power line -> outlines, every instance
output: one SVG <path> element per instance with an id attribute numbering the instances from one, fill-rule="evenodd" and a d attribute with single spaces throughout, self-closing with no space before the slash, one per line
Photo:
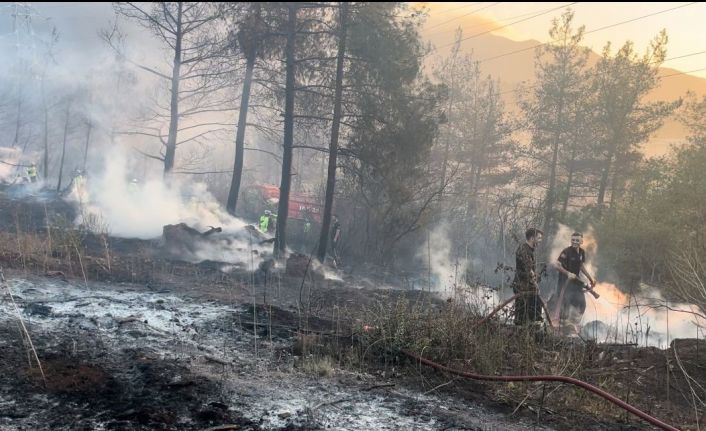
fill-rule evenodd
<path id="1" fill-rule="evenodd" d="M 501 3 L 502 2 L 496 2 L 491 4 L 474 10 L 468 13 L 455 17 L 443 22 L 427 28 L 427 30 L 429 30 L 446 24 L 450 22 L 478 12 L 489 8 Z"/>
<path id="2" fill-rule="evenodd" d="M 609 25 L 592 30 L 585 33 L 588 34 L 599 31 L 628 23 L 642 19 L 653 16 L 679 9 L 688 6 L 698 3 L 699 2 L 692 2 L 686 4 L 671 8 L 645 15 L 625 21 L 618 23 Z"/>
<path id="3" fill-rule="evenodd" d="M 462 9 L 473 6 L 484 2 L 470 2 L 472 3 L 461 6 L 460 6 L 433 12 L 436 14 L 439 14 L 446 13 Z"/>
<path id="4" fill-rule="evenodd" d="M 678 9 L 698 3 L 696 1 L 682 5 L 666 9 L 656 12 L 609 25 L 588 31 L 583 34 L 593 33 L 610 28 L 625 24 L 649 17 L 672 11 Z M 497 59 L 518 53 L 528 51 L 550 43 L 552 42 L 546 42 L 524 48 L 479 60 L 477 61 L 480 63 Z"/>
<path id="5" fill-rule="evenodd" d="M 658 78 L 666 78 L 675 76 L 680 75 L 689 74 L 697 72 L 706 71 L 706 68 L 702 68 L 698 69 L 694 69 L 689 71 L 683 72 L 679 72 L 666 75 L 662 76 L 658 76 Z"/>
<path id="6" fill-rule="evenodd" d="M 537 10 L 510 17 L 502 18 L 495 21 L 500 22 L 525 17 L 529 15 L 546 11 L 548 11 L 552 8 L 546 8 L 548 9 Z M 433 33 L 426 36 L 428 38 L 436 35 L 454 32 L 457 30 L 453 29 L 451 30 L 445 30 Z M 475 25 L 465 28 L 461 26 L 461 30 L 465 31 L 477 28 L 482 27 L 486 24 L 481 24 L 479 25 Z"/>
<path id="7" fill-rule="evenodd" d="M 567 4 L 550 9 L 523 19 L 519 20 L 482 32 L 460 39 L 459 43 L 482 35 L 484 35 L 521 22 L 527 21 L 546 14 L 553 11 L 574 5 L 579 2 L 573 2 Z M 455 45 L 456 42 L 452 42 L 454 43 L 440 46 L 438 49 L 449 47 Z"/>
<path id="8" fill-rule="evenodd" d="M 660 63 L 664 63 L 673 60 L 680 59 L 703 54 L 706 54 L 706 50 L 702 50 L 697 52 L 671 57 L 665 59 Z M 657 76 L 658 79 L 665 78 L 680 75 L 692 73 L 701 71 L 706 70 L 706 67 L 701 69 L 697 69 L 685 72 L 679 72 L 661 76 Z M 508 90 L 498 94 L 501 95 L 519 91 L 516 89 L 512 89 L 514 90 Z M 541 84 L 537 83 L 525 88 L 529 89 L 536 88 Z M 624 69 L 643 66 L 641 64 L 628 66 Z M 653 64 L 658 63 L 661 61 L 651 61 L 646 64 Z M 598 76 L 599 73 L 594 73 L 589 76 Z M 608 72 L 601 72 L 600 74 L 605 74 Z"/>

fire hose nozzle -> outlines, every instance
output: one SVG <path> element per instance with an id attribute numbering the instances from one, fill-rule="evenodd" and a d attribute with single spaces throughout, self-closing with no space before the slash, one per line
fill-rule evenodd
<path id="1" fill-rule="evenodd" d="M 595 299 L 599 299 L 600 297 L 600 295 L 592 289 L 594 288 L 589 286 L 591 285 L 588 285 L 584 283 L 584 290 L 592 295 Z"/>

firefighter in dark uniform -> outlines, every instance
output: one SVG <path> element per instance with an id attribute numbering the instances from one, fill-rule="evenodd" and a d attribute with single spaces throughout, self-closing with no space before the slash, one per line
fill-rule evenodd
<path id="1" fill-rule="evenodd" d="M 341 263 L 339 253 L 340 249 L 341 231 L 341 226 L 339 221 L 337 215 L 333 215 L 331 231 L 330 235 L 331 249 L 334 265 L 336 267 L 340 266 Z"/>
<path id="2" fill-rule="evenodd" d="M 540 229 L 530 228 L 525 232 L 526 242 L 520 244 L 516 252 L 516 259 L 515 276 L 512 284 L 513 292 L 522 294 L 514 301 L 514 323 L 517 325 L 522 325 L 534 322 L 539 322 L 543 321 L 542 314 L 542 301 L 539 295 L 538 277 L 536 270 L 536 263 L 534 253 L 537 246 L 542 241 L 543 233 Z"/>
<path id="3" fill-rule="evenodd" d="M 586 256 L 585 250 L 581 246 L 583 242 L 583 235 L 579 232 L 574 232 L 571 237 L 571 246 L 564 249 L 560 254 L 554 266 L 559 272 L 557 288 L 548 304 L 549 310 L 555 310 L 561 297 L 561 301 L 559 319 L 575 325 L 579 324 L 586 308 L 586 304 L 584 288 L 584 283 L 579 280 L 580 274 L 583 272 L 589 281 L 591 289 L 595 286 L 595 281 L 585 268 Z"/>

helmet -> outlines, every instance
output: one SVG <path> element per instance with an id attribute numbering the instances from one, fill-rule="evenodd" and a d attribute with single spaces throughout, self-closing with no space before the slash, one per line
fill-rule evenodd
<path id="1" fill-rule="evenodd" d="M 271 215 L 271 211 L 269 210 L 265 210 L 265 215 Z"/>
<path id="2" fill-rule="evenodd" d="M 131 183 L 136 184 L 138 183 L 138 180 L 135 178 L 134 177 L 131 181 Z"/>

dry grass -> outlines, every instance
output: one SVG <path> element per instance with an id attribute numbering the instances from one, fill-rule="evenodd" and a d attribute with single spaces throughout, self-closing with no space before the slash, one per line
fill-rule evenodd
<path id="1" fill-rule="evenodd" d="M 387 376 L 392 369 L 414 379 L 419 378 L 424 389 L 432 388 L 448 380 L 409 361 L 399 350 L 409 350 L 438 363 L 460 370 L 489 375 L 557 375 L 574 377 L 586 381 L 666 420 L 673 421 L 684 429 L 690 429 L 689 421 L 696 421 L 699 413 L 694 410 L 702 399 L 691 395 L 697 386 L 684 379 L 677 367 L 668 372 L 664 367 L 664 352 L 657 349 L 608 348 L 574 339 L 561 338 L 549 332 L 511 325 L 507 314 L 479 326 L 475 325 L 487 311 L 463 295 L 457 295 L 446 303 L 411 302 L 403 298 L 393 302 L 380 302 L 354 318 L 358 322 L 359 344 L 351 353 L 360 369 L 381 368 Z M 577 415 L 615 422 L 639 421 L 609 402 L 573 386 L 553 383 L 472 383 L 462 381 L 443 387 L 449 391 L 459 390 L 466 383 L 476 393 L 479 386 L 490 398 L 507 404 L 515 410 L 528 408 L 533 412 L 559 412 L 563 415 Z M 679 386 L 683 395 L 665 397 L 666 385 Z M 699 357 L 691 353 L 691 373 L 699 369 Z"/>
<path id="2" fill-rule="evenodd" d="M 311 354 L 302 357 L 298 367 L 306 373 L 322 377 L 331 377 L 334 373 L 334 360 L 328 356 L 322 356 Z"/>

